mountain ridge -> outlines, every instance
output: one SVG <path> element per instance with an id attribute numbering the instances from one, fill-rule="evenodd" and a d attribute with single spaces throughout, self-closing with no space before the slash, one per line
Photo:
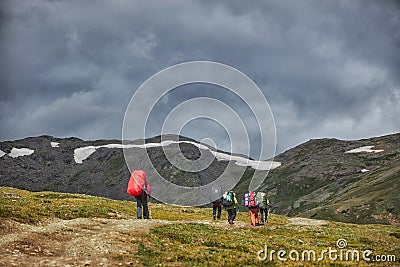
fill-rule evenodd
<path id="1" fill-rule="evenodd" d="M 300 215 L 309 217 L 329 219 L 350 222 L 367 223 L 376 222 L 400 224 L 399 218 L 400 190 L 396 186 L 400 178 L 400 174 L 397 168 L 400 164 L 400 134 L 393 134 L 385 136 L 351 141 L 334 139 L 328 139 L 310 140 L 275 157 L 275 160 L 282 162 L 282 167 L 271 171 L 262 187 L 263 190 L 272 192 L 271 200 L 279 206 L 280 213 L 290 215 Z M 379 204 L 370 191 L 384 191 L 386 188 L 375 188 L 368 182 L 380 179 L 391 180 L 393 189 L 387 198 Z M 352 205 L 345 205 L 357 196 L 349 191 L 350 188 L 366 187 L 368 184 L 370 193 L 365 195 L 363 200 Z M 345 153 L 354 149 L 368 146 L 372 146 L 374 151 L 384 150 L 379 152 Z M 382 176 L 381 172 L 386 170 L 393 176 Z"/>
<path id="2" fill-rule="evenodd" d="M 400 175 L 398 167 L 400 162 L 400 134 L 391 134 L 385 136 L 356 140 L 340 140 L 333 138 L 312 139 L 276 156 L 274 160 L 283 164 L 279 167 L 271 170 L 259 189 L 268 192 L 271 202 L 277 207 L 276 213 L 292 216 L 300 215 L 312 218 L 329 219 L 346 222 L 399 224 L 400 190 L 397 186 Z M 102 146 L 112 143 L 120 143 L 120 140 L 97 140 L 85 141 L 76 137 L 60 138 L 44 135 L 37 137 L 30 137 L 19 140 L 0 142 L 0 148 L 5 154 L 0 159 L 0 185 L 35 191 L 54 191 L 74 193 L 81 193 L 118 199 L 129 199 L 125 192 L 129 175 L 122 149 L 108 148 L 99 148 L 79 165 L 75 161 L 73 151 L 79 147 L 92 146 Z M 214 159 L 208 169 L 195 173 L 180 171 L 168 162 L 161 147 L 149 148 L 146 152 L 158 172 L 164 177 L 168 177 L 170 182 L 184 186 L 199 186 L 209 183 L 221 174 L 229 163 L 228 161 Z M 243 166 L 235 166 L 245 172 L 234 189 L 240 196 L 247 191 L 254 169 Z M 198 160 L 201 150 L 197 147 L 189 143 L 178 144 L 185 157 L 190 160 Z M 12 147 L 25 147 L 36 150 L 34 154 L 15 158 L 4 156 L 11 152 Z M 147 155 L 143 151 L 134 156 L 135 168 L 147 169 L 142 158 Z M 368 152 L 354 153 L 345 153 L 351 150 L 371 145 L 375 150 L 384 150 L 377 153 Z M 161 135 L 147 139 L 130 141 L 140 143 L 156 143 L 161 141 Z M 200 143 L 193 139 L 181 136 L 171 136 L 177 140 Z M 51 142 L 58 142 L 58 147 L 51 147 Z M 207 152 L 209 157 L 213 155 Z"/>

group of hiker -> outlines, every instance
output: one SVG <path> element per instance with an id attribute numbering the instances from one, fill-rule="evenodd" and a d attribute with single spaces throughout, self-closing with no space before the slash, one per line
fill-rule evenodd
<path id="1" fill-rule="evenodd" d="M 269 211 L 271 207 L 269 200 L 265 192 L 258 192 L 252 191 L 244 195 L 244 206 L 249 210 L 252 225 L 255 226 L 266 223 L 268 222 Z M 239 207 L 235 192 L 232 191 L 226 192 L 216 199 L 215 196 L 219 193 L 220 195 L 220 188 L 216 186 L 212 188 L 212 194 L 213 220 L 220 219 L 221 217 L 222 206 L 224 206 L 228 213 L 228 223 L 233 225 L 235 219 L 237 210 Z"/>
<path id="2" fill-rule="evenodd" d="M 150 196 L 151 188 L 147 181 L 145 171 L 141 170 L 134 170 L 132 173 L 128 183 L 127 193 L 136 198 L 137 206 L 137 219 L 149 219 L 148 198 Z M 231 190 L 227 192 L 223 193 L 221 187 L 214 185 L 212 188 L 210 198 L 212 202 L 212 210 L 213 220 L 221 219 L 222 207 L 225 207 L 228 214 L 228 224 L 234 224 L 234 223 L 239 205 L 235 192 Z M 268 223 L 268 218 L 270 206 L 270 203 L 265 192 L 258 192 L 252 191 L 244 195 L 244 206 L 249 210 L 252 225 L 256 226 L 260 224 Z"/>
<path id="3" fill-rule="evenodd" d="M 255 226 L 259 225 L 261 220 L 262 225 L 264 223 L 268 223 L 268 214 L 269 216 L 270 203 L 266 193 L 261 191 L 256 193 L 255 191 L 251 191 L 253 192 L 246 193 L 244 197 L 244 205 L 248 208 L 250 215 L 251 219 L 251 223 L 254 227 Z M 259 212 L 260 214 L 260 219 L 259 216 Z"/>
<path id="4" fill-rule="evenodd" d="M 236 217 L 237 209 L 239 205 L 237 200 L 236 195 L 233 191 L 226 192 L 222 195 L 222 190 L 218 187 L 213 187 L 211 197 L 212 201 L 213 213 L 213 220 L 220 219 L 221 217 L 222 206 L 224 206 L 228 213 L 228 223 L 230 224 L 234 224 L 234 221 Z M 219 212 L 216 214 L 217 210 Z"/>

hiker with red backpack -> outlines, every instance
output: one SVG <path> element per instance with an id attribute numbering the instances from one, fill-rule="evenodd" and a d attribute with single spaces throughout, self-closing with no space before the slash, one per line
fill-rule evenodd
<path id="1" fill-rule="evenodd" d="M 252 191 L 253 192 L 246 193 L 244 197 L 244 205 L 248 208 L 250 215 L 251 219 L 251 223 L 254 227 L 255 226 L 259 225 L 258 208 L 258 204 L 259 206 L 256 196 L 256 192 Z"/>
<path id="2" fill-rule="evenodd" d="M 223 196 L 223 200 L 222 204 L 226 209 L 228 213 L 228 223 L 230 224 L 234 224 L 234 221 L 236 217 L 236 211 L 238 207 L 238 202 L 236 196 L 236 195 L 232 190 L 228 192 L 226 192 Z"/>
<path id="3" fill-rule="evenodd" d="M 146 175 L 145 171 L 141 170 L 136 170 L 131 173 L 130 179 L 128 183 L 127 193 L 135 197 L 137 204 L 137 218 L 140 219 L 142 218 L 142 210 L 144 219 L 149 219 L 148 198 L 150 194 L 151 188 L 147 182 Z"/>

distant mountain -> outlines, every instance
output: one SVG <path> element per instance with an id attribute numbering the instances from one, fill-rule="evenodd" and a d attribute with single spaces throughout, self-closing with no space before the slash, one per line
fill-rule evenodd
<path id="1" fill-rule="evenodd" d="M 347 222 L 368 223 L 386 223 L 400 225 L 400 133 L 386 136 L 354 141 L 345 141 L 334 139 L 325 139 L 311 140 L 281 154 L 274 159 L 283 164 L 270 172 L 261 189 L 270 193 L 270 200 L 278 207 L 277 212 L 291 216 L 298 215 L 314 218 L 320 218 Z"/>
<path id="2" fill-rule="evenodd" d="M 381 137 L 354 141 L 345 141 L 334 139 L 326 139 L 310 140 L 275 157 L 273 168 L 260 188 L 268 193 L 277 213 L 292 216 L 299 215 L 308 217 L 360 223 L 379 223 L 400 224 L 400 163 L 400 133 Z M 0 142 L 0 186 L 7 186 L 34 191 L 53 191 L 75 193 L 81 193 L 118 199 L 132 199 L 125 192 L 129 174 L 119 140 L 108 140 L 86 141 L 76 138 L 57 138 L 49 136 L 41 136 L 12 141 Z M 147 153 L 157 172 L 173 183 L 184 186 L 198 186 L 206 184 L 222 174 L 229 164 L 234 167 L 227 175 L 233 177 L 240 171 L 245 171 L 235 189 L 241 203 L 243 195 L 247 190 L 257 162 L 251 160 L 251 166 L 241 166 L 247 158 L 242 155 L 235 155 L 235 165 L 226 160 L 229 155 L 222 151 L 218 151 L 192 139 L 180 136 L 167 135 L 162 140 L 173 140 L 180 143 L 166 147 L 173 155 L 181 152 L 189 160 L 197 160 L 201 153 L 213 163 L 207 168 L 198 172 L 186 172 L 178 169 L 168 161 L 161 146 L 161 136 L 142 140 L 138 140 L 128 143 L 134 146 L 131 159 L 135 168 L 145 169 L 151 175 L 155 175 L 143 160 Z M 263 161 L 258 167 L 263 169 Z M 148 145 L 147 150 L 141 147 Z"/>
<path id="3" fill-rule="evenodd" d="M 153 166 L 158 173 L 174 184 L 191 187 L 205 185 L 217 178 L 224 172 L 229 163 L 226 159 L 231 155 L 215 149 L 189 138 L 173 135 L 165 135 L 161 141 L 161 136 L 142 140 L 138 140 L 122 143 L 118 140 L 108 140 L 86 141 L 76 138 L 56 138 L 49 136 L 30 137 L 21 140 L 0 142 L 0 186 L 7 186 L 34 191 L 53 191 L 75 193 L 80 193 L 117 199 L 133 199 L 125 193 L 130 174 L 124 156 L 122 146 L 132 149 L 129 157 L 129 161 L 134 169 L 144 169 L 150 178 L 158 175 L 145 159 L 149 157 Z M 170 153 L 174 159 L 181 152 L 186 159 L 193 161 L 199 159 L 201 155 L 211 163 L 206 169 L 196 172 L 182 171 L 168 161 L 164 152 L 163 148 Z M 234 155 L 233 158 L 231 171 L 224 174 L 232 177 L 241 171 L 248 172 L 252 169 L 242 165 L 249 159 L 242 155 Z M 164 188 L 153 187 L 153 192 Z M 258 162 L 250 160 L 250 164 Z M 177 198 L 173 194 L 171 198 Z M 263 166 L 262 161 L 259 167 Z"/>

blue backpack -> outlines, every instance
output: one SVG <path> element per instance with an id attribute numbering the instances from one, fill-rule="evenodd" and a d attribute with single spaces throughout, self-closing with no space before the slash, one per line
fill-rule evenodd
<path id="1" fill-rule="evenodd" d="M 234 205 L 234 196 L 232 191 L 228 192 L 228 193 L 224 195 L 222 205 L 226 207 L 230 207 Z"/>

